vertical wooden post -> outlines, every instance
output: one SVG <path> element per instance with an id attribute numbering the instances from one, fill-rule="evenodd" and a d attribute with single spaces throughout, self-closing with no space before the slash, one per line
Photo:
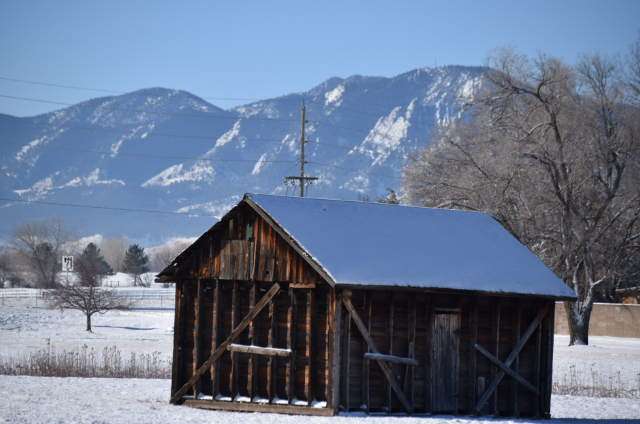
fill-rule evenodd
<path id="1" fill-rule="evenodd" d="M 289 293 L 289 302 L 287 314 L 287 348 L 291 350 L 291 354 L 287 365 L 286 372 L 287 395 L 289 403 L 292 403 L 295 395 L 294 391 L 295 385 L 295 367 L 296 363 L 295 344 L 295 320 L 296 298 L 295 292 L 290 285 L 288 289 Z"/>
<path id="2" fill-rule="evenodd" d="M 313 401 L 315 395 L 313 385 L 314 385 L 312 367 L 313 356 L 315 353 L 314 346 L 314 335 L 313 333 L 314 327 L 313 323 L 315 311 L 315 304 L 314 289 L 308 289 L 306 296 L 306 321 L 305 325 L 306 329 L 306 338 L 305 342 L 307 363 L 305 369 L 305 397 L 309 406 Z"/>
<path id="3" fill-rule="evenodd" d="M 331 383 L 331 392 L 330 405 L 334 413 L 338 412 L 340 400 L 341 368 L 341 348 L 342 326 L 342 294 L 337 292 L 335 288 L 332 291 L 331 301 L 333 340 L 332 346 Z"/>
<path id="4" fill-rule="evenodd" d="M 471 399 L 472 401 L 471 408 L 475 405 L 479 396 L 478 392 L 477 373 L 477 351 L 472 348 L 471 351 L 471 359 L 470 370 L 472 393 Z M 478 336 L 479 304 L 478 297 L 474 295 L 473 300 L 471 323 L 471 328 L 472 346 L 475 346 L 478 342 Z"/>
<path id="5" fill-rule="evenodd" d="M 496 358 L 500 359 L 500 334 L 501 312 L 501 301 L 498 301 L 496 306 L 495 317 L 495 329 L 496 333 L 495 348 L 495 354 Z M 499 414 L 499 391 L 500 393 L 499 387 L 494 391 L 493 404 L 494 413 L 497 417 Z M 497 373 L 498 369 L 494 372 Z"/>
<path id="6" fill-rule="evenodd" d="M 425 412 L 431 412 L 432 408 L 432 392 L 433 382 L 431 376 L 432 360 L 431 356 L 432 348 L 432 325 L 433 315 L 432 296 L 428 293 L 425 304 L 425 319 L 424 317 L 426 328 L 426 344 L 427 348 L 425 349 L 424 384 L 425 408 Z"/>
<path id="7" fill-rule="evenodd" d="M 552 389 L 552 377 L 553 369 L 552 365 L 553 361 L 554 337 L 555 303 L 551 300 L 548 309 L 548 313 L 546 318 L 543 322 L 546 328 L 546 336 L 545 340 L 546 346 L 546 369 L 544 385 L 541 391 L 543 398 L 541 403 L 543 411 L 541 415 L 545 418 L 550 418 L 550 404 Z"/>
<path id="8" fill-rule="evenodd" d="M 216 350 L 218 343 L 220 318 L 219 320 L 220 312 L 220 303 L 219 299 L 220 295 L 220 283 L 217 278 L 214 282 L 213 302 L 212 309 L 212 328 L 211 349 L 212 353 Z M 210 369 L 212 392 L 212 396 L 214 400 L 219 393 L 219 379 L 218 364 L 213 362 Z"/>
<path id="9" fill-rule="evenodd" d="M 394 355 L 394 338 L 395 316 L 395 297 L 392 293 L 390 301 L 389 332 L 389 355 Z M 393 408 L 393 392 L 391 384 L 387 384 L 387 393 L 388 411 L 391 412 Z M 388 365 L 392 372 L 393 377 L 395 378 L 394 367 L 392 363 Z"/>
<path id="10" fill-rule="evenodd" d="M 330 387 L 331 385 L 331 372 L 332 368 L 331 345 L 332 320 L 331 307 L 331 295 L 330 291 L 327 291 L 325 297 L 325 307 L 324 305 L 325 321 L 324 348 L 325 356 L 324 360 L 325 370 L 324 377 L 325 389 L 324 398 L 327 402 L 327 405 L 330 405 L 331 393 Z"/>
<path id="11" fill-rule="evenodd" d="M 363 358 L 362 383 L 362 394 L 366 412 L 370 413 L 370 360 L 367 358 Z M 367 318 L 367 328 L 370 334 L 371 330 L 373 296 L 368 291 L 364 291 L 364 308 Z M 369 346 L 365 342 L 366 351 L 370 352 Z"/>
<path id="12" fill-rule="evenodd" d="M 257 377 L 256 364 L 256 358 L 254 354 L 249 354 L 247 372 L 248 370 L 247 381 L 247 393 L 250 399 L 254 398 L 255 381 Z M 255 305 L 256 295 L 256 285 L 255 281 L 252 281 L 248 284 L 251 284 L 249 295 L 249 310 L 253 309 Z M 248 334 L 248 341 L 250 345 L 254 345 L 255 330 L 254 319 L 249 323 Z"/>
<path id="13" fill-rule="evenodd" d="M 408 331 L 409 345 L 408 356 L 411 358 L 415 358 L 416 331 L 417 321 L 417 309 L 415 296 L 409 299 L 409 320 Z M 408 395 L 410 403 L 415 406 L 415 392 L 414 388 L 415 384 L 415 367 L 406 365 L 405 368 L 405 385 L 409 391 Z M 405 388 L 405 396 L 406 394 L 407 389 Z"/>
<path id="14" fill-rule="evenodd" d="M 346 325 L 345 332 L 345 353 L 346 357 L 344 360 L 345 365 L 344 382 L 344 391 L 345 407 L 346 411 L 350 411 L 350 379 L 351 371 L 350 373 L 351 341 L 351 333 L 352 317 L 351 312 L 347 312 L 347 318 L 345 324 Z M 344 297 L 350 299 L 352 294 L 350 290 L 346 290 L 342 293 Z"/>
<path id="15" fill-rule="evenodd" d="M 520 338 L 521 329 L 522 303 L 519 301 L 516 303 L 515 326 L 514 332 L 515 336 L 515 341 L 514 346 Z M 520 414 L 519 409 L 519 398 L 518 394 L 519 390 L 519 385 L 517 381 L 513 378 L 513 389 L 512 387 L 514 403 L 513 408 L 513 412 L 515 417 L 519 417 Z M 519 374 L 519 354 L 515 361 L 515 372 Z"/>
<path id="16" fill-rule="evenodd" d="M 201 279 L 197 279 L 196 288 L 196 293 L 194 307 L 194 312 L 195 316 L 194 320 L 193 337 L 193 361 L 192 365 L 194 374 L 200 366 L 201 355 L 200 352 L 199 339 L 201 323 L 201 308 L 202 288 L 203 284 Z M 194 398 L 197 399 L 201 388 L 200 379 L 193 387 L 194 393 Z"/>
<path id="17" fill-rule="evenodd" d="M 267 396 L 270 402 L 272 401 L 275 396 L 274 387 L 273 368 L 273 364 L 274 360 L 276 360 L 273 356 L 269 356 L 267 360 Z M 269 305 L 268 315 L 269 325 L 267 340 L 268 347 L 273 347 L 274 331 L 275 317 L 275 298 Z"/>
<path id="18" fill-rule="evenodd" d="M 183 282 L 181 281 L 176 282 L 175 295 L 174 335 L 173 340 L 172 378 L 171 392 L 171 396 L 173 396 L 183 383 L 183 374 L 181 371 L 183 365 L 184 357 L 182 350 L 183 332 L 183 313 L 184 305 Z"/>
<path id="19" fill-rule="evenodd" d="M 229 352 L 231 361 L 229 375 L 230 395 L 232 399 L 237 395 L 238 391 L 237 379 L 238 375 L 237 368 L 238 368 L 237 353 L 233 351 Z M 237 324 L 238 314 L 238 281 L 234 280 L 232 284 L 231 318 L 231 329 L 235 328 Z"/>

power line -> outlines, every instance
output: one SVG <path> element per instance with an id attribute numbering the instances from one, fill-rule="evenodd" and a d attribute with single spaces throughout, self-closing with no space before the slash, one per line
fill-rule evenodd
<path id="1" fill-rule="evenodd" d="M 126 92 L 113 90 L 112 89 L 96 88 L 73 85 L 67 85 L 48 82 L 21 79 L 3 76 L 0 76 L 0 80 L 22 83 L 27 84 L 60 88 L 77 90 L 82 91 L 98 92 L 119 95 L 126 94 Z M 255 101 L 260 100 L 259 98 L 243 97 L 219 97 L 209 96 L 205 97 L 197 96 L 205 99 L 243 101 Z"/>
<path id="2" fill-rule="evenodd" d="M 136 212 L 156 214 L 177 215 L 200 218 L 219 218 L 213 215 L 194 214 L 186 212 L 168 211 L 164 210 L 131 208 L 119 207 L 114 207 L 99 205 L 70 203 L 38 200 L 15 199 L 0 197 L 0 201 L 14 202 L 32 204 L 39 204 L 53 206 L 58 206 L 78 208 L 82 208 L 128 212 Z"/>
<path id="3" fill-rule="evenodd" d="M 3 80 L 28 84 L 68 89 L 106 93 L 120 95 L 127 93 L 110 89 L 86 87 L 75 85 L 67 85 L 41 81 L 28 80 L 8 77 L 4 76 L 0 76 L 0 80 Z M 69 103 L 16 96 L 0 95 L 0 97 L 10 98 L 20 100 L 39 102 L 67 106 L 72 106 L 78 103 Z M 260 98 L 248 97 L 221 97 L 207 96 L 200 98 L 212 100 L 256 101 L 265 100 Z M 341 109 L 362 115 L 380 118 L 379 114 L 367 112 L 360 110 L 340 105 Z M 312 103 L 325 105 L 325 101 L 315 100 L 302 95 L 305 100 Z M 385 113 L 388 106 L 379 104 L 380 107 L 385 109 Z M 366 104 L 371 105 L 370 100 Z M 324 121 L 315 121 L 319 123 Z"/>
<path id="4" fill-rule="evenodd" d="M 248 120 L 284 122 L 296 122 L 296 119 L 275 118 L 251 116 L 226 116 L 213 114 L 209 112 L 202 112 L 198 114 L 194 113 L 185 113 L 161 111 L 151 111 L 144 109 L 132 109 L 134 110 L 126 109 L 129 111 L 136 111 L 150 114 L 174 116 L 206 118 L 225 119 L 238 121 L 243 119 Z M 16 100 L 29 101 L 33 102 L 51 104 L 65 106 L 75 106 L 79 103 L 72 103 L 56 101 L 47 99 L 9 95 L 0 93 L 0 98 L 6 98 Z"/>

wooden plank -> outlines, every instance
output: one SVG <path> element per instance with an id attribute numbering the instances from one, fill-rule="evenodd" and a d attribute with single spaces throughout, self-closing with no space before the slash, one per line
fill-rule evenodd
<path id="1" fill-rule="evenodd" d="M 394 338 L 395 316 L 395 297 L 393 293 L 392 293 L 389 306 L 389 350 L 389 355 L 393 355 L 394 347 Z M 387 388 L 387 409 L 390 413 L 393 408 L 393 390 L 390 383 Z M 393 375 L 393 368 L 391 365 L 389 368 L 391 372 L 394 382 L 395 380 L 395 375 Z"/>
<path id="2" fill-rule="evenodd" d="M 331 354 L 332 358 L 331 365 L 331 374 L 330 383 L 331 389 L 330 406 L 335 413 L 338 412 L 340 399 L 341 369 L 341 348 L 342 326 L 342 293 L 336 293 L 335 289 L 332 289 L 331 303 L 332 319 L 333 341 L 331 349 Z"/>
<path id="3" fill-rule="evenodd" d="M 482 354 L 501 370 L 510 376 L 516 381 L 535 394 L 539 395 L 538 389 L 527 381 L 520 375 L 508 367 L 492 354 L 480 345 L 476 344 L 475 343 L 474 348 Z"/>
<path id="4" fill-rule="evenodd" d="M 544 325 L 544 321 L 538 328 L 536 332 L 536 353 L 534 367 L 534 387 L 539 391 L 541 382 L 540 379 L 541 365 L 542 345 L 541 347 L 542 339 L 542 334 Z M 536 417 L 540 417 L 540 397 L 536 396 L 534 400 L 534 411 Z"/>
<path id="5" fill-rule="evenodd" d="M 276 282 L 260 300 L 255 306 L 232 331 L 227 339 L 218 346 L 216 350 L 212 352 L 208 359 L 200 366 L 196 372 L 174 395 L 171 399 L 173 403 L 184 400 L 182 398 L 189 389 L 212 364 L 215 363 L 226 350 L 227 346 L 233 342 L 246 328 L 251 320 L 253 320 L 280 290 L 280 286 Z"/>
<path id="6" fill-rule="evenodd" d="M 296 283 L 290 283 L 289 287 L 293 289 L 312 289 L 316 288 L 316 283 L 314 282 L 300 282 Z"/>
<path id="7" fill-rule="evenodd" d="M 286 389 L 287 397 L 290 403 L 292 402 L 295 396 L 294 392 L 295 368 L 295 364 L 296 358 L 294 350 L 295 336 L 295 316 L 296 298 L 294 290 L 289 290 L 289 303 L 287 313 L 287 348 L 291 350 L 292 354 L 290 355 L 286 370 Z"/>
<path id="8" fill-rule="evenodd" d="M 351 365 L 351 331 L 352 315 L 350 311 L 348 313 L 346 322 L 345 347 L 345 368 L 344 379 L 345 385 L 344 389 L 345 399 L 345 406 L 347 411 L 351 410 L 350 409 L 350 387 Z"/>
<path id="9" fill-rule="evenodd" d="M 330 401 L 331 397 L 331 347 L 331 327 L 332 316 L 330 312 L 331 298 L 331 292 L 327 291 L 325 295 L 325 304 L 324 308 L 325 318 L 324 349 L 325 356 L 324 361 L 325 370 L 324 377 L 324 385 L 325 389 L 324 396 L 324 400 Z"/>
<path id="10" fill-rule="evenodd" d="M 424 376 L 424 393 L 425 411 L 432 411 L 432 400 L 431 402 L 433 388 L 433 384 L 431 376 L 432 372 L 431 370 L 432 366 L 431 359 L 432 333 L 432 322 L 433 318 L 432 309 L 432 298 L 429 294 L 426 299 L 425 310 L 426 341 Z"/>
<path id="11" fill-rule="evenodd" d="M 313 356 L 316 351 L 314 348 L 313 324 L 315 309 L 315 304 L 314 290 L 309 288 L 306 297 L 306 316 L 305 329 L 306 333 L 305 342 L 307 363 L 305 367 L 305 384 L 304 389 L 305 393 L 305 397 L 309 405 L 314 401 L 314 393 L 312 367 Z"/>
<path id="12" fill-rule="evenodd" d="M 291 350 L 278 348 L 256 346 L 254 345 L 230 344 L 226 347 L 228 351 L 233 352 L 245 353 L 255 355 L 275 356 L 282 357 L 289 357 L 291 354 Z"/>
<path id="13" fill-rule="evenodd" d="M 179 388 L 178 384 L 182 378 L 180 370 L 183 359 L 182 353 L 183 323 L 183 310 L 184 296 L 182 292 L 183 290 L 183 282 L 177 282 L 175 290 L 175 304 L 174 327 L 173 348 L 172 371 L 172 379 L 171 394 L 173 395 Z"/>
<path id="14" fill-rule="evenodd" d="M 380 353 L 376 347 L 366 327 L 353 306 L 349 297 L 343 297 L 343 303 L 351 315 L 351 318 L 355 324 L 365 341 L 368 345 L 370 350 L 374 353 Z M 383 361 L 377 361 L 385 377 L 391 386 L 406 411 L 411 414 L 413 411 L 413 407 L 406 398 L 388 365 Z"/>
<path id="15" fill-rule="evenodd" d="M 364 358 L 371 360 L 388 362 L 390 363 L 406 365 L 411 366 L 415 366 L 420 365 L 416 359 L 408 357 L 401 357 L 393 355 L 389 355 L 378 353 L 368 352 L 364 354 Z"/>
<path id="16" fill-rule="evenodd" d="M 196 289 L 196 295 L 194 303 L 194 315 L 195 313 L 193 332 L 193 350 L 192 376 L 196 373 L 200 359 L 200 352 L 199 339 L 201 323 L 201 312 L 202 284 L 202 280 L 197 278 Z M 197 399 L 201 389 L 201 385 L 199 380 L 197 380 L 193 387 L 194 391 L 194 397 Z"/>
<path id="17" fill-rule="evenodd" d="M 220 303 L 219 299 L 220 295 L 220 282 L 216 279 L 214 282 L 213 303 L 212 308 L 212 327 L 211 350 L 212 352 L 216 350 L 219 336 L 220 314 Z M 215 397 L 219 392 L 220 375 L 218 372 L 216 364 L 212 363 L 211 366 L 210 371 L 212 386 L 212 396 Z"/>
<path id="18" fill-rule="evenodd" d="M 362 394 L 366 412 L 370 413 L 370 360 L 365 356 L 370 351 L 367 344 L 367 351 L 362 362 L 363 367 L 362 372 Z M 372 318 L 373 297 L 370 292 L 366 291 L 364 293 L 364 304 L 367 317 L 367 329 L 371 334 Z"/>
<path id="19" fill-rule="evenodd" d="M 521 302 L 517 302 L 516 304 L 515 325 L 515 329 L 514 333 L 516 342 L 520 337 L 521 328 L 522 312 L 522 308 L 523 306 Z M 519 394 L 518 396 L 519 389 L 517 381 L 514 380 L 512 389 L 513 395 L 513 412 L 515 417 L 520 417 L 519 404 Z M 519 374 L 519 354 L 516 358 L 514 365 L 514 371 Z"/>
<path id="20" fill-rule="evenodd" d="M 479 314 L 479 305 L 478 296 L 473 296 L 473 302 L 470 327 L 471 326 L 471 342 L 473 346 L 478 343 Z M 472 393 L 471 401 L 474 406 L 479 396 L 478 391 L 477 354 L 473 349 L 471 352 L 472 356 L 471 359 L 470 370 Z"/>
<path id="21" fill-rule="evenodd" d="M 237 395 L 238 391 L 238 361 L 237 356 L 234 352 L 230 352 L 230 356 L 231 364 L 229 370 L 229 391 L 232 398 Z M 234 280 L 232 284 L 231 317 L 231 328 L 235 328 L 237 320 L 238 314 L 238 304 L 239 300 L 238 291 L 238 281 Z"/>
<path id="22" fill-rule="evenodd" d="M 299 415 L 320 416 L 331 416 L 335 415 L 333 409 L 325 407 L 321 408 L 315 407 L 272 404 L 245 403 L 243 402 L 230 402 L 210 400 L 185 400 L 185 406 L 211 410 L 217 410 L 243 412 L 256 412 Z"/>
<path id="23" fill-rule="evenodd" d="M 257 378 L 257 362 L 255 357 L 252 352 L 247 351 L 250 355 L 248 360 L 247 377 L 247 393 L 250 398 L 253 399 L 255 390 L 255 381 Z M 251 309 L 255 306 L 256 292 L 256 284 L 254 280 L 248 283 L 251 285 L 249 295 L 249 308 Z M 248 328 L 248 341 L 250 345 L 254 345 L 255 337 L 255 326 L 254 321 L 251 321 Z"/>
<path id="24" fill-rule="evenodd" d="M 455 413 L 457 409 L 459 388 L 459 338 L 457 334 L 460 328 L 460 314 L 458 310 L 454 312 L 436 310 L 433 315 L 432 330 L 431 356 L 432 360 L 431 367 L 432 372 L 431 377 L 433 385 L 431 404 L 432 412 L 445 413 Z"/>
<path id="25" fill-rule="evenodd" d="M 504 365 L 509 368 L 535 330 L 548 312 L 549 307 L 545 307 L 540 310 L 525 332 L 519 340 L 510 354 L 504 362 Z M 503 370 L 500 370 L 477 403 L 475 409 L 476 413 L 479 413 L 481 409 L 489 398 L 493 393 L 506 374 Z"/>
<path id="26" fill-rule="evenodd" d="M 267 363 L 267 398 L 271 401 L 275 396 L 274 386 L 275 386 L 273 375 L 274 365 L 273 367 L 274 358 L 270 356 Z M 268 347 L 273 347 L 274 334 L 275 316 L 275 302 L 270 302 L 269 307 L 268 314 L 269 326 L 267 338 L 267 343 Z"/>
<path id="27" fill-rule="evenodd" d="M 495 318 L 494 327 L 496 332 L 495 345 L 495 357 L 498 358 L 500 357 L 500 337 L 501 333 L 500 331 L 502 302 L 498 301 L 495 311 Z M 500 389 L 499 391 L 499 384 L 494 393 L 493 399 L 493 403 L 494 415 L 499 416 L 499 397 Z"/>
<path id="28" fill-rule="evenodd" d="M 554 330 L 555 310 L 555 306 L 554 302 L 549 302 L 549 306 L 547 306 L 548 312 L 545 322 L 547 331 L 546 332 L 546 363 L 545 382 L 542 388 L 544 394 L 542 401 L 542 417 L 547 419 L 550 418 L 550 406 L 552 390 L 552 382 L 554 342 Z"/>
<path id="29" fill-rule="evenodd" d="M 408 353 L 409 358 L 415 359 L 416 328 L 417 324 L 417 310 L 415 297 L 411 297 L 408 306 L 409 310 L 408 337 L 409 342 Z M 412 405 L 415 405 L 415 392 L 414 388 L 415 372 L 415 367 L 406 366 L 405 369 L 404 385 L 403 390 L 406 395 L 409 391 L 408 397 Z"/>

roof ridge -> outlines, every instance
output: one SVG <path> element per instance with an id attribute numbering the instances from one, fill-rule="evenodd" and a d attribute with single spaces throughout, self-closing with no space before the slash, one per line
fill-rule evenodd
<path id="1" fill-rule="evenodd" d="M 350 203 L 375 206 L 379 206 L 398 207 L 410 209 L 434 210 L 443 211 L 449 211 L 474 214 L 478 214 L 494 218 L 490 213 L 483 211 L 459 209 L 452 208 L 436 207 L 402 204 L 393 204 L 381 202 L 377 202 L 348 199 L 341 199 L 318 197 L 305 197 L 282 195 L 259 193 L 252 193 L 246 192 L 243 197 L 263 196 L 277 198 L 285 198 L 299 201 L 314 200 L 318 200 L 341 203 Z"/>

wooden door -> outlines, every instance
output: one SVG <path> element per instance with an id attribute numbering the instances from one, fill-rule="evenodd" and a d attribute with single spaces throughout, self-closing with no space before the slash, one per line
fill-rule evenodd
<path id="1" fill-rule="evenodd" d="M 457 408 L 459 365 L 459 341 L 460 319 L 459 311 L 439 311 L 435 310 L 433 318 L 432 331 L 431 362 L 432 412 L 456 412 Z"/>

